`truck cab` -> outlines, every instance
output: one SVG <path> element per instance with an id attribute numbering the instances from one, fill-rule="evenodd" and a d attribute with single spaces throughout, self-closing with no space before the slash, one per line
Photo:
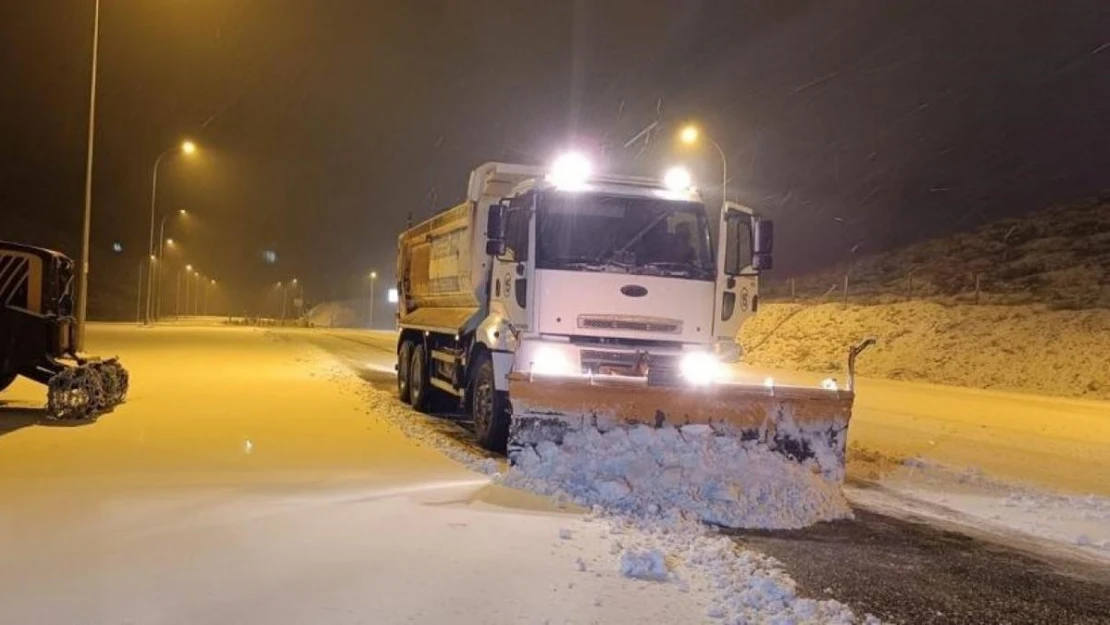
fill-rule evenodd
<path id="1" fill-rule="evenodd" d="M 713 246 L 707 211 L 698 194 L 690 187 L 669 187 L 647 178 L 593 177 L 571 183 L 556 176 L 526 181 L 490 209 L 487 226 L 491 264 L 490 320 L 510 326 L 514 370 L 546 374 L 642 376 L 650 384 L 711 383 L 716 362 L 738 358 L 736 335 L 742 322 L 758 308 L 758 269 L 768 267 L 770 223 L 761 221 L 747 208 L 729 203 L 722 212 L 718 245 Z M 757 232 L 764 238 L 757 254 Z"/>

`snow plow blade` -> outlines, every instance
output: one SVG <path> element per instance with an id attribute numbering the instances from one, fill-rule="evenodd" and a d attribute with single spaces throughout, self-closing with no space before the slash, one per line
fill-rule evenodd
<path id="1" fill-rule="evenodd" d="M 672 387 L 650 386 L 634 378 L 545 377 L 514 374 L 509 377 L 512 406 L 509 443 L 510 461 L 519 453 L 547 441 L 557 444 L 571 431 L 594 429 L 603 434 L 611 430 L 642 425 L 654 428 L 678 428 L 679 432 L 708 431 L 714 436 L 736 437 L 750 446 L 762 446 L 806 467 L 832 481 L 843 480 L 847 432 L 854 396 L 852 391 L 802 387 L 773 387 L 733 384 L 718 384 L 706 387 Z"/>

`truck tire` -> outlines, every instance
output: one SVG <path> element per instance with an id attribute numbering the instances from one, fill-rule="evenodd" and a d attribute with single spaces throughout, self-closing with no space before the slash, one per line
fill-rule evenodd
<path id="1" fill-rule="evenodd" d="M 478 356 L 471 392 L 471 414 L 473 418 L 476 437 L 481 446 L 491 451 L 502 453 L 506 452 L 509 433 L 510 415 L 508 396 L 507 392 L 495 390 L 493 360 L 487 352 Z"/>
<path id="2" fill-rule="evenodd" d="M 409 340 L 405 340 L 401 345 L 398 354 L 397 383 L 399 400 L 405 403 L 411 403 L 410 383 L 409 382 L 411 362 L 413 349 L 413 342 Z"/>
<path id="3" fill-rule="evenodd" d="M 4 390 L 13 383 L 18 374 L 14 373 L 0 373 L 0 391 Z"/>
<path id="4" fill-rule="evenodd" d="M 432 389 L 428 381 L 428 370 L 426 354 L 426 348 L 422 345 L 415 345 L 412 351 L 411 363 L 409 369 L 408 383 L 409 387 L 410 401 L 413 408 L 421 412 L 427 412 L 431 409 Z"/>

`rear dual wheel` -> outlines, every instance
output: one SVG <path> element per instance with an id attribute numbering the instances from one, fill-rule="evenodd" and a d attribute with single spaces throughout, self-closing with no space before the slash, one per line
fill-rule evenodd
<path id="1" fill-rule="evenodd" d="M 408 379 L 410 403 L 413 408 L 421 412 L 428 412 L 431 407 L 432 390 L 429 384 L 428 379 L 427 353 L 424 345 L 415 345 L 412 351 L 411 363 L 409 369 L 409 375 Z"/>
<path id="2" fill-rule="evenodd" d="M 405 403 L 409 403 L 411 398 L 409 379 L 413 348 L 413 342 L 406 340 L 401 345 L 399 349 L 398 356 L 397 382 L 399 399 Z"/>

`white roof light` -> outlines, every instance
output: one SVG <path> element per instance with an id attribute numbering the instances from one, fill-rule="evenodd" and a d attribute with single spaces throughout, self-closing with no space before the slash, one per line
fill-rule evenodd
<path id="1" fill-rule="evenodd" d="M 568 190 L 578 189 L 583 187 L 591 172 L 591 166 L 588 160 L 580 154 L 571 152 L 562 155 L 555 160 L 547 177 L 552 184 L 561 189 Z"/>
<path id="2" fill-rule="evenodd" d="M 676 166 L 669 169 L 665 172 L 664 179 L 664 186 L 671 191 L 685 191 L 690 189 L 692 185 L 692 179 L 689 171 L 685 167 Z"/>

